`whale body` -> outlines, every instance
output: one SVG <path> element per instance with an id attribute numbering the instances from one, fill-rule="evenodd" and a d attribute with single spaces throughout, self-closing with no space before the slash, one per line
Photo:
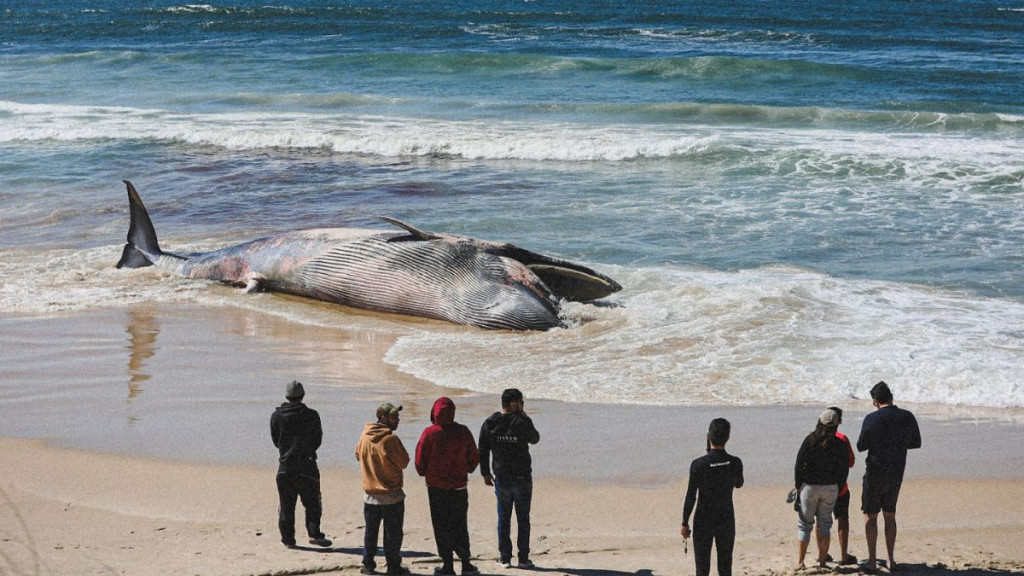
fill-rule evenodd
<path id="1" fill-rule="evenodd" d="M 126 244 L 116 268 L 136 268 L 154 265 L 189 278 L 211 280 L 244 287 L 247 292 L 262 291 L 286 293 L 369 310 L 439 319 L 488 329 L 545 330 L 564 325 L 559 315 L 561 300 L 592 301 L 622 289 L 614 280 L 589 268 L 560 259 L 538 254 L 508 243 L 489 242 L 451 234 L 428 232 L 389 217 L 380 218 L 399 227 L 400 231 L 335 228 L 303 230 L 255 239 L 238 245 L 204 253 L 180 254 L 161 251 L 152 222 L 133 184 L 126 180 L 130 213 L 130 225 Z"/>

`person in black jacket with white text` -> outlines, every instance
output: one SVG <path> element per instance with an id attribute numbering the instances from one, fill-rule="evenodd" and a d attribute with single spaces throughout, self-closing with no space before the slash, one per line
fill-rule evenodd
<path id="1" fill-rule="evenodd" d="M 511 567 L 512 545 L 510 535 L 512 513 L 514 508 L 518 526 L 517 538 L 518 566 L 522 568 L 530 568 L 534 566 L 529 557 L 530 549 L 530 510 L 532 498 L 532 461 L 529 451 L 529 445 L 539 443 L 540 436 L 529 416 L 524 412 L 524 396 L 517 388 L 503 390 L 501 401 L 503 411 L 494 413 L 483 424 L 479 435 L 478 448 L 480 456 L 480 469 L 486 484 L 494 487 L 497 499 L 499 560 L 498 564 L 503 567 Z"/>

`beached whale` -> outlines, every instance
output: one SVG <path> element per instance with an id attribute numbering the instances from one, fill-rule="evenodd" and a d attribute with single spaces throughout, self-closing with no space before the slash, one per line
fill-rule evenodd
<path id="1" fill-rule="evenodd" d="M 392 218 L 381 218 L 404 229 L 400 231 L 331 228 L 306 230 L 260 238 L 238 245 L 206 253 L 176 254 L 161 250 L 152 222 L 133 184 L 125 180 L 129 199 L 130 227 L 118 268 L 136 268 L 154 265 L 194 279 L 214 280 L 245 287 L 247 292 L 264 291 L 287 293 L 364 309 L 432 318 L 489 329 L 544 330 L 563 325 L 558 313 L 561 299 L 584 302 L 601 298 L 622 289 L 614 280 L 586 267 L 526 250 L 510 244 L 482 241 L 450 234 L 426 232 Z"/>

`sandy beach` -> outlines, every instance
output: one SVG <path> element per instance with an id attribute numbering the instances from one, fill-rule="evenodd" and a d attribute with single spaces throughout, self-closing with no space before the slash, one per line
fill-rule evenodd
<path id="1" fill-rule="evenodd" d="M 475 431 L 497 404 L 495 397 L 438 388 L 395 371 L 381 359 L 390 342 L 386 332 L 356 334 L 294 324 L 252 312 L 165 306 L 107 310 L 65 317 L 0 319 L 4 339 L 0 362 L 0 575 L 127 574 L 358 574 L 362 537 L 361 488 L 352 453 L 360 428 L 383 399 L 406 405 L 399 435 L 411 450 L 426 423 L 426 413 L 436 396 L 450 395 L 458 406 L 457 419 Z M 735 574 L 789 574 L 795 562 L 796 518 L 785 501 L 796 449 L 822 407 L 805 405 L 675 407 L 566 403 L 536 399 L 526 382 L 527 406 L 543 435 L 535 449 L 534 558 L 540 572 L 581 576 L 693 574 L 693 558 L 678 535 L 688 462 L 701 454 L 707 421 L 721 415 L 734 422 L 730 451 L 745 459 L 748 484 L 736 493 L 738 521 Z M 1024 471 L 1021 415 L 1013 411 L 963 410 L 932 406 L 909 406 L 919 415 L 925 447 L 912 453 L 900 502 L 897 556 L 906 574 L 963 576 L 986 573 L 1024 574 Z M 287 380 L 294 377 L 307 383 L 307 403 L 321 412 L 326 434 L 320 453 L 325 509 L 323 528 L 335 545 L 328 549 L 287 550 L 279 545 L 276 527 L 275 454 L 266 425 Z M 415 574 L 429 574 L 437 565 L 424 484 L 410 469 L 406 475 L 405 561 Z M 470 529 L 474 556 L 485 575 L 519 571 L 496 568 L 494 496 L 477 475 L 470 482 Z M 843 428 L 855 438 L 869 404 L 851 399 Z M 857 515 L 852 520 L 851 553 L 864 558 L 863 527 Z M 864 464 L 859 460 L 850 477 L 856 503 Z"/>

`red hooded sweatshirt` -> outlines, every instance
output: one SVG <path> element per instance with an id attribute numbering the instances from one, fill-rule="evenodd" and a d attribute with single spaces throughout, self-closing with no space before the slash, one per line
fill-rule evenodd
<path id="1" fill-rule="evenodd" d="M 479 457 L 474 437 L 468 428 L 454 421 L 455 405 L 448 397 L 441 397 L 434 403 L 431 413 L 431 425 L 423 431 L 416 448 L 415 464 L 418 474 L 426 477 L 427 487 L 451 490 L 462 489 L 467 486 L 469 474 L 475 470 L 479 463 Z"/>

